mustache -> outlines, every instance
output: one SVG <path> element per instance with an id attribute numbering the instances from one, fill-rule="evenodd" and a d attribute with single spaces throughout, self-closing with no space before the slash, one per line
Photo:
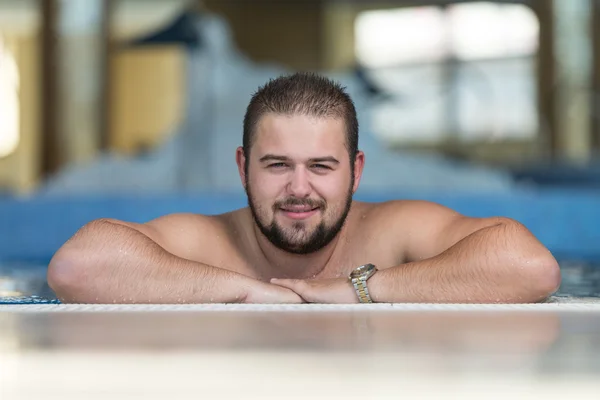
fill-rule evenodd
<path id="1" fill-rule="evenodd" d="M 312 208 L 325 208 L 326 203 L 322 200 L 310 199 L 289 198 L 275 202 L 273 208 L 276 209 L 294 206 L 304 206 Z"/>

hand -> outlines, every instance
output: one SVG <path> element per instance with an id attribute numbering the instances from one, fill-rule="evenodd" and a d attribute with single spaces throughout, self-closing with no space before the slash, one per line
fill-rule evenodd
<path id="1" fill-rule="evenodd" d="M 347 303 L 359 303 L 358 298 L 354 288 L 347 278 L 336 278 L 334 279 L 325 279 L 321 280 L 315 279 L 309 279 L 305 280 L 299 279 L 272 279 L 270 283 L 286 288 L 290 289 L 296 293 L 305 301 L 311 303 L 336 303 L 340 304 Z"/>
<path id="2" fill-rule="evenodd" d="M 250 285 L 248 286 L 243 303 L 254 304 L 293 304 L 304 303 L 303 299 L 296 293 L 294 291 L 284 287 L 259 281 L 255 281 Z"/>

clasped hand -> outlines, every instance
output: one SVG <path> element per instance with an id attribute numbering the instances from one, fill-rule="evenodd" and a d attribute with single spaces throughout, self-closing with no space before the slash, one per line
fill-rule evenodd
<path id="1" fill-rule="evenodd" d="M 358 299 L 356 294 L 354 288 L 347 278 L 324 279 L 273 279 L 268 283 L 259 282 L 261 284 L 251 287 L 245 299 L 245 303 L 335 303 L 339 304 L 346 303 L 358 303 Z"/>

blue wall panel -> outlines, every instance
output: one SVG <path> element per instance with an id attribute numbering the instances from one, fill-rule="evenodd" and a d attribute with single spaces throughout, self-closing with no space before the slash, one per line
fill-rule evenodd
<path id="1" fill-rule="evenodd" d="M 117 197 L 37 198 L 26 200 L 0 200 L 0 261 L 47 262 L 58 248 L 84 224 L 94 219 L 106 217 L 138 222 L 144 222 L 165 214 L 175 212 L 190 212 L 212 214 L 229 211 L 246 205 L 245 197 L 238 195 L 174 195 L 170 196 Z M 362 193 L 355 198 L 367 201 L 381 201 L 393 199 L 420 199 L 432 201 L 445 205 L 469 216 L 504 216 L 516 219 L 524 224 L 559 258 L 600 262 L 600 192 L 553 189 L 549 190 L 490 195 L 464 194 Z"/>

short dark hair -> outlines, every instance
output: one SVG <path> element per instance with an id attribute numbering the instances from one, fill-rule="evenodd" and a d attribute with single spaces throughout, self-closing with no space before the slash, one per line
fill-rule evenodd
<path id="1" fill-rule="evenodd" d="M 358 150 L 358 133 L 359 127 L 354 103 L 341 85 L 329 79 L 313 73 L 296 73 L 291 75 L 283 76 L 271 80 L 259 89 L 252 97 L 245 114 L 243 126 L 243 148 L 247 161 L 253 144 L 256 127 L 262 116 L 268 113 L 272 113 L 284 115 L 305 115 L 317 117 L 327 117 L 340 118 L 344 120 L 346 131 L 346 144 L 350 157 L 351 164 L 355 160 Z"/>

